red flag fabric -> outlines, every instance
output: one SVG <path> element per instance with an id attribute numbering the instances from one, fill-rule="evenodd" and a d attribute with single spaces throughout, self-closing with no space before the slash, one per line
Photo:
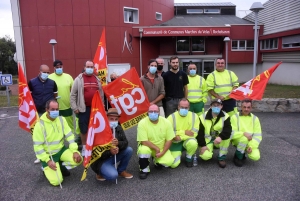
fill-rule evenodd
<path id="1" fill-rule="evenodd" d="M 238 100 L 242 100 L 246 98 L 253 100 L 261 100 L 263 96 L 266 86 L 269 80 L 273 73 L 282 62 L 280 62 L 278 63 L 269 69 L 265 71 L 249 81 L 244 84 L 231 92 L 229 95 L 232 98 Z"/>
<path id="2" fill-rule="evenodd" d="M 107 83 L 107 60 L 106 43 L 106 39 L 105 28 L 104 28 L 101 35 L 100 41 L 98 44 L 98 46 L 93 60 L 95 67 L 95 71 L 94 73 L 100 78 L 102 86 L 106 85 Z"/>
<path id="3" fill-rule="evenodd" d="M 137 124 L 142 119 L 147 116 L 148 109 L 150 105 L 148 98 L 135 68 L 133 67 L 128 71 L 122 75 L 112 82 L 107 85 L 103 87 L 104 92 L 112 107 L 116 108 L 121 115 L 119 120 L 123 129 L 125 130 L 130 128 Z"/>
<path id="4" fill-rule="evenodd" d="M 20 63 L 18 63 L 19 91 L 19 127 L 32 134 L 33 133 L 33 129 L 37 121 L 39 121 L 39 117 L 29 89 L 28 86 L 26 79 L 24 75 L 23 69 Z"/>
<path id="5" fill-rule="evenodd" d="M 107 150 L 111 149 L 111 142 L 113 138 L 112 132 L 107 118 L 105 110 L 103 106 L 102 100 L 101 100 L 99 91 L 97 91 L 94 95 L 92 101 L 90 118 L 88 131 L 87 136 L 85 155 L 83 165 L 85 168 L 83 175 L 81 180 L 84 180 L 86 176 L 88 167 L 94 162 L 101 157 L 102 153 Z"/>

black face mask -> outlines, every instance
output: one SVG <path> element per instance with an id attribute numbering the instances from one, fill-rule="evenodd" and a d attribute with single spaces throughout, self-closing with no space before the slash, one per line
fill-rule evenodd
<path id="1" fill-rule="evenodd" d="M 157 68 L 157 70 L 161 71 L 163 69 L 163 65 L 158 65 Z"/>

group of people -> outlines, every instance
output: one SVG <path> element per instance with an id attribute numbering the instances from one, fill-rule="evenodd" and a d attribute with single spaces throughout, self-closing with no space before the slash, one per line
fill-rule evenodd
<path id="1" fill-rule="evenodd" d="M 170 70 L 166 72 L 163 71 L 164 62 L 163 58 L 151 59 L 148 63 L 148 71 L 140 79 L 150 102 L 148 116 L 139 122 L 137 128 L 137 152 L 139 160 L 139 179 L 146 179 L 150 171 L 149 165 L 152 160 L 155 168 L 160 169 L 165 167 L 176 168 L 181 162 L 181 155 L 185 151 L 185 163 L 187 167 L 193 167 L 193 160 L 199 147 L 199 157 L 203 160 L 208 160 L 212 158 L 214 149 L 219 149 L 218 163 L 221 168 L 226 168 L 225 160 L 230 143 L 236 147 L 233 161 L 235 165 L 241 167 L 247 157 L 253 160 L 260 160 L 259 145 L 262 139 L 261 128 L 259 119 L 251 113 L 252 105 L 251 100 L 243 100 L 240 113 L 236 110 L 236 100 L 229 98 L 230 92 L 238 87 L 238 79 L 234 72 L 225 69 L 225 60 L 221 59 L 216 59 L 216 70 L 209 74 L 206 80 L 197 74 L 197 66 L 193 63 L 189 64 L 187 73 L 179 69 L 179 57 L 173 56 L 169 60 Z M 99 78 L 94 75 L 94 65 L 92 61 L 87 61 L 84 68 L 84 72 L 79 74 L 74 81 L 71 76 L 63 72 L 63 63 L 57 59 L 53 64 L 55 72 L 50 75 L 49 66 L 41 65 L 39 75 L 28 83 L 31 92 L 39 114 L 41 121 L 36 124 L 33 134 L 34 150 L 38 159 L 41 160 L 45 175 L 52 185 L 59 185 L 64 176 L 71 175 L 68 170 L 80 164 L 84 153 L 92 100 L 94 93 L 99 90 L 103 101 L 103 92 Z M 112 141 L 112 148 L 104 152 L 100 158 L 90 166 L 96 174 L 96 179 L 100 181 L 115 179 L 119 176 L 129 179 L 134 176 L 125 170 L 134 150 L 129 145 L 122 127 L 117 123 L 120 116 L 115 108 L 109 108 L 107 114 L 111 129 L 115 129 L 116 136 Z M 80 155 L 74 136 L 73 112 L 77 115 L 82 145 L 82 154 Z M 208 100 L 208 95 L 211 96 L 210 108 L 204 113 L 204 105 Z M 63 145 L 64 137 L 69 143 L 68 149 Z M 114 168 L 115 162 L 119 163 L 118 168 Z M 59 181 L 56 174 L 57 170 L 59 174 Z"/>

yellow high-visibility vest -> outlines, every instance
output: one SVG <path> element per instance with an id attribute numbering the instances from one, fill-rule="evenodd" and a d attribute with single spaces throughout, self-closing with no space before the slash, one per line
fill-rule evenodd
<path id="1" fill-rule="evenodd" d="M 203 101 L 205 104 L 207 101 L 207 89 L 206 82 L 204 78 L 198 75 L 194 76 L 188 76 L 189 82 L 188 86 L 187 84 L 188 91 L 188 95 L 187 99 L 192 103 L 195 103 Z"/>

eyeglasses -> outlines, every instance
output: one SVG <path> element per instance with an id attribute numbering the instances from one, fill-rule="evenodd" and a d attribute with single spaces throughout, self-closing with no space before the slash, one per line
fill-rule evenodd
<path id="1" fill-rule="evenodd" d="M 50 72 L 42 72 L 41 70 L 41 74 L 42 73 L 50 74 Z"/>
<path id="2" fill-rule="evenodd" d="M 189 109 L 189 107 L 178 107 L 181 109 Z"/>
<path id="3" fill-rule="evenodd" d="M 150 110 L 150 111 L 147 112 L 149 113 L 159 113 L 159 111 Z"/>
<path id="4" fill-rule="evenodd" d="M 86 68 L 94 68 L 94 66 L 86 66 Z"/>
<path id="5" fill-rule="evenodd" d="M 217 64 L 224 64 L 224 62 L 217 62 Z"/>

